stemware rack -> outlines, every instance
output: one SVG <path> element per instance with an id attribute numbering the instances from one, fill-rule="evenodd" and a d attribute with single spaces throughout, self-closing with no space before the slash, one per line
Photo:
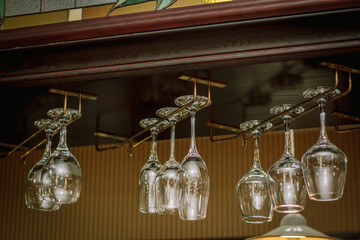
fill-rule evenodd
<path id="1" fill-rule="evenodd" d="M 339 77 L 338 75 L 339 71 L 343 71 L 348 72 L 348 88 L 344 91 L 337 95 L 333 96 L 326 101 L 329 102 L 333 101 L 349 94 L 352 88 L 352 82 L 351 73 L 360 74 L 360 70 L 337 64 L 327 62 L 323 62 L 319 65 L 335 69 L 335 79 L 334 86 L 328 90 L 312 98 L 306 100 L 300 103 L 295 105 L 287 110 L 281 113 L 275 115 L 263 121 L 249 129 L 244 131 L 237 127 L 226 125 L 227 124 L 216 123 L 209 120 L 206 125 L 209 127 L 209 137 L 212 142 L 220 142 L 237 139 L 237 138 L 242 137 L 242 145 L 244 149 L 248 141 L 253 138 L 246 135 L 248 135 L 259 126 L 269 123 L 281 118 L 284 115 L 291 112 L 300 107 L 303 107 L 310 104 L 314 102 L 318 99 L 327 95 L 335 90 L 339 85 Z M 335 112 L 333 114 L 335 118 L 335 127 L 338 132 L 342 132 L 356 130 L 360 128 L 353 128 L 344 130 L 340 130 L 339 128 L 337 119 L 339 116 L 345 118 L 359 121 L 360 119 L 353 116 L 348 116 L 348 115 Z M 215 128 L 235 132 L 234 136 L 215 138 L 212 130 Z M 315 106 L 312 106 L 306 109 L 301 113 L 290 119 L 292 121 L 296 119 L 307 114 L 312 111 L 320 107 L 316 104 Z M 265 132 L 273 130 L 283 125 L 283 120 L 278 123 L 274 123 L 272 127 L 266 130 Z"/>
<path id="2" fill-rule="evenodd" d="M 197 95 L 197 83 L 207 85 L 207 103 L 203 106 L 197 109 L 197 112 L 209 106 L 211 102 L 211 87 L 225 88 L 226 84 L 222 82 L 207 79 L 203 78 L 195 77 L 182 74 L 178 79 L 181 80 L 192 82 L 194 83 L 193 92 L 193 97 L 192 101 L 181 107 L 180 107 L 175 111 L 160 119 L 153 124 L 145 128 L 141 131 L 134 135 L 128 138 L 111 133 L 105 132 L 98 130 L 94 132 L 95 137 L 95 147 L 97 151 L 102 151 L 114 149 L 117 149 L 126 144 L 129 144 L 128 151 L 129 156 L 133 156 L 131 150 L 139 146 L 143 143 L 151 138 L 151 135 L 148 135 L 141 140 L 135 143 L 135 139 L 148 133 L 150 129 L 171 117 L 172 116 L 182 111 L 192 105 L 196 101 Z M 100 137 L 121 140 L 122 142 L 109 146 L 103 147 L 100 146 Z M 179 122 L 189 117 L 190 113 L 189 112 L 176 121 Z M 159 130 L 159 134 L 170 127 L 170 124 L 169 124 L 163 128 Z"/>
<path id="3" fill-rule="evenodd" d="M 78 102 L 78 112 L 77 116 L 70 121 L 69 121 L 68 125 L 72 124 L 73 123 L 78 120 L 81 116 L 82 104 L 82 99 L 95 100 L 99 97 L 98 96 L 93 94 L 70 91 L 58 89 L 50 88 L 48 92 L 61 95 L 64 95 L 64 97 L 63 112 L 55 118 L 53 119 L 48 123 L 43 126 L 29 137 L 22 142 L 16 146 L 10 145 L 14 148 L 5 155 L 9 156 L 18 150 L 26 150 L 26 152 L 20 156 L 20 158 L 24 164 L 25 162 L 25 157 L 31 153 L 33 151 L 42 145 L 46 142 L 46 138 L 31 148 L 24 147 L 24 145 L 39 134 L 43 132 L 43 130 L 52 124 L 60 119 L 66 113 L 67 107 L 67 100 L 68 96 L 75 97 L 77 97 L 79 101 Z M 54 131 L 53 135 L 55 135 L 59 132 L 59 128 L 58 128 Z"/>
<path id="4" fill-rule="evenodd" d="M 209 120 L 206 125 L 209 127 L 209 137 L 212 142 L 220 142 L 237 139 L 241 136 L 244 149 L 246 144 L 251 138 L 250 133 L 259 126 L 280 119 L 283 115 L 301 107 L 309 105 L 318 99 L 325 96 L 335 90 L 339 85 L 339 71 L 343 71 L 348 72 L 348 88 L 339 94 L 328 99 L 327 101 L 330 102 L 340 98 L 350 93 L 352 86 L 352 82 L 351 73 L 360 74 L 360 70 L 338 64 L 326 62 L 323 62 L 319 65 L 335 69 L 335 77 L 334 86 L 328 90 L 312 98 L 306 100 L 281 113 L 272 116 L 249 129 L 244 131 L 237 127 L 220 123 L 216 123 Z M 128 151 L 130 157 L 131 151 L 151 138 L 151 135 L 148 134 L 150 129 L 193 104 L 196 100 L 197 94 L 197 83 L 207 85 L 207 94 L 208 100 L 205 105 L 197 109 L 197 112 L 209 106 L 211 102 L 211 87 L 225 88 L 226 83 L 203 78 L 185 75 L 181 75 L 178 80 L 193 82 L 193 99 L 185 105 L 154 123 L 141 131 L 130 137 L 125 137 L 112 133 L 98 130 L 94 131 L 95 139 L 95 147 L 97 151 L 103 151 L 117 149 L 128 143 Z M 33 151 L 45 143 L 46 138 L 31 148 L 24 146 L 28 142 L 43 131 L 47 127 L 51 124 L 57 121 L 65 114 L 67 107 L 67 96 L 78 97 L 78 113 L 77 117 L 70 121 L 69 125 L 78 120 L 81 116 L 82 99 L 95 100 L 99 97 L 94 94 L 84 93 L 50 88 L 48 92 L 56 94 L 64 95 L 63 113 L 58 116 L 34 133 L 32 135 L 16 146 L 12 144 L 0 143 L 2 145 L 13 149 L 2 155 L 9 156 L 19 149 L 26 152 L 19 157 L 25 164 L 25 157 Z M 335 126 L 336 132 L 347 132 L 360 129 L 359 127 L 344 129 L 339 128 L 338 118 L 342 118 L 360 121 L 360 118 L 339 112 L 333 112 Z M 222 137 L 216 138 L 213 133 L 214 128 L 235 132 L 235 134 L 229 137 Z M 100 146 L 100 138 L 114 139 L 121 142 L 104 146 Z M 306 109 L 301 113 L 290 119 L 292 121 L 318 108 L 317 104 Z M 265 131 L 271 131 L 283 125 L 281 120 Z M 181 117 L 178 121 L 182 121 L 191 115 L 188 113 Z M 170 127 L 170 124 L 159 130 L 159 134 Z M 56 129 L 54 135 L 58 133 L 60 129 Z M 140 137 L 144 137 L 139 141 L 135 140 Z"/>

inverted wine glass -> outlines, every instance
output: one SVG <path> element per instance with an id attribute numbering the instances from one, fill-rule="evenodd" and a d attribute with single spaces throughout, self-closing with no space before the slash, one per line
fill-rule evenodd
<path id="1" fill-rule="evenodd" d="M 347 169 L 347 158 L 345 154 L 329 140 L 326 133 L 325 116 L 325 106 L 327 99 L 340 93 L 337 89 L 323 97 L 321 97 L 317 100 L 320 110 L 320 122 L 321 124 L 319 140 L 303 155 L 302 159 L 304 176 L 305 178 L 307 191 L 310 199 L 318 201 L 333 201 L 339 199 L 343 194 L 345 184 Z M 321 86 L 319 87 L 305 90 L 303 94 L 305 98 L 311 98 L 327 91 L 331 88 Z"/>
<path id="2" fill-rule="evenodd" d="M 271 222 L 273 215 L 273 205 L 271 197 L 271 192 L 274 184 L 268 174 L 263 171 L 260 163 L 259 150 L 259 138 L 261 133 L 272 127 L 271 122 L 256 128 L 252 133 L 254 140 L 254 148 L 253 165 L 250 171 L 240 179 L 236 186 L 236 191 L 239 203 L 240 210 L 242 218 L 245 222 L 252 223 L 258 223 Z M 245 131 L 261 123 L 257 120 L 251 120 L 240 124 L 240 128 Z"/>
<path id="3" fill-rule="evenodd" d="M 44 168 L 43 179 L 44 184 L 50 185 L 53 191 L 48 193 L 50 197 L 55 197 L 58 204 L 69 204 L 77 202 L 80 196 L 81 190 L 81 177 L 82 175 L 79 163 L 73 154 L 69 150 L 67 146 L 67 126 L 68 122 L 78 116 L 78 111 L 76 110 L 67 108 L 65 114 L 59 119 L 60 137 L 59 142 L 57 147 L 50 157 L 49 162 Z M 62 108 L 56 108 L 48 111 L 48 116 L 54 118 L 55 118 L 64 112 Z"/>
<path id="4" fill-rule="evenodd" d="M 57 128 L 57 124 L 53 123 L 44 129 L 46 134 L 46 143 L 45 150 L 41 159 L 36 163 L 27 176 L 25 186 L 25 203 L 28 208 L 36 210 L 47 211 L 55 211 L 59 209 L 61 205 L 56 203 L 56 199 L 53 197 L 46 196 L 48 191 L 48 186 L 43 185 L 42 177 L 42 173 L 45 165 L 47 165 L 51 154 L 51 146 L 53 134 L 54 130 Z M 51 119 L 41 119 L 34 122 L 34 125 L 40 128 L 50 123 Z"/>
<path id="5" fill-rule="evenodd" d="M 210 180 L 207 167 L 201 156 L 199 154 L 196 147 L 195 134 L 195 120 L 196 110 L 206 104 L 208 100 L 207 97 L 201 96 L 197 96 L 196 100 L 188 109 L 191 115 L 191 139 L 189 152 L 182 161 L 178 174 L 179 196 L 179 217 L 183 220 L 203 220 L 206 216 L 210 187 Z M 192 95 L 180 96 L 175 101 L 176 106 L 183 106 L 191 102 L 193 99 Z"/>
<path id="6" fill-rule="evenodd" d="M 145 213 L 157 213 L 156 192 L 155 184 L 156 176 L 161 167 L 161 165 L 158 159 L 157 150 L 157 137 L 159 130 L 166 126 L 169 121 L 165 120 L 150 129 L 152 138 L 152 143 L 151 152 L 147 162 L 142 168 L 140 172 L 139 181 L 138 191 L 139 203 L 139 208 L 140 212 Z M 155 123 L 160 119 L 156 118 L 147 118 L 140 121 L 140 127 L 147 128 Z"/>
<path id="7" fill-rule="evenodd" d="M 300 107 L 282 116 L 285 127 L 285 148 L 282 157 L 277 162 L 272 165 L 268 171 L 268 175 L 274 180 L 275 184 L 272 193 L 272 198 L 274 205 L 274 210 L 281 213 L 294 213 L 302 211 L 305 207 L 307 195 L 305 185 L 301 163 L 295 158 L 291 151 L 290 134 L 290 127 L 289 127 L 291 118 L 304 111 L 304 108 Z M 270 109 L 270 113 L 274 115 L 280 114 L 294 106 L 291 104 L 281 104 Z"/>
<path id="8" fill-rule="evenodd" d="M 177 121 L 182 117 L 188 113 L 187 109 L 179 112 L 168 118 L 171 125 L 171 140 L 170 157 L 168 161 L 164 163 L 157 174 L 156 179 L 156 193 L 158 213 L 161 214 L 174 215 L 178 213 L 178 188 L 177 175 L 179 168 L 179 163 L 176 161 L 174 153 L 175 145 L 175 126 Z M 156 113 L 157 116 L 163 118 L 174 112 L 180 108 L 174 107 L 167 107 L 159 109 Z"/>

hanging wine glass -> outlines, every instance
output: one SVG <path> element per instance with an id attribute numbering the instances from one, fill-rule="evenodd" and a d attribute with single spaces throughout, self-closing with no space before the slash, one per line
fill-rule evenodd
<path id="1" fill-rule="evenodd" d="M 168 161 L 164 163 L 157 174 L 156 179 L 156 191 L 157 207 L 158 213 L 162 214 L 173 215 L 178 213 L 178 188 L 177 175 L 179 168 L 179 163 L 176 161 L 174 153 L 175 143 L 175 126 L 177 121 L 189 112 L 187 110 L 183 110 L 168 118 L 171 125 L 171 140 L 170 157 Z M 167 116 L 178 109 L 177 107 L 167 107 L 159 109 L 156 113 L 157 116 L 163 118 Z"/>
<path id="2" fill-rule="evenodd" d="M 291 151 L 290 134 L 290 130 L 289 126 L 291 118 L 304 111 L 304 108 L 300 107 L 282 116 L 285 126 L 285 147 L 283 155 L 277 162 L 272 165 L 268 171 L 268 175 L 274 180 L 275 184 L 272 193 L 272 199 L 274 204 L 274 208 L 277 212 L 284 213 L 293 213 L 302 211 L 304 209 L 306 202 L 306 191 L 301 164 L 293 155 Z M 280 114 L 294 106 L 290 104 L 283 104 L 271 108 L 270 113 L 274 115 Z"/>
<path id="3" fill-rule="evenodd" d="M 54 130 L 57 128 L 57 124 L 54 123 L 45 128 L 46 138 L 46 144 L 44 153 L 41 159 L 36 163 L 27 176 L 25 186 L 25 202 L 27 207 L 31 209 L 45 211 L 55 211 L 60 208 L 61 204 L 57 204 L 55 198 L 53 197 L 46 196 L 47 190 L 48 187 L 43 185 L 42 178 L 42 174 L 44 166 L 48 164 L 49 158 L 51 154 L 51 144 Z M 46 125 L 50 123 L 51 119 L 41 119 L 34 122 L 34 125 L 39 128 L 41 128 Z"/>
<path id="4" fill-rule="evenodd" d="M 68 150 L 66 137 L 67 133 L 67 123 L 78 115 L 78 111 L 76 110 L 67 108 L 66 113 L 59 119 L 60 137 L 58 145 L 56 149 L 50 157 L 49 162 L 44 168 L 43 179 L 44 184 L 51 186 L 52 192 L 48 193 L 50 197 L 55 197 L 58 204 L 68 204 L 77 202 L 80 196 L 81 188 L 81 177 L 82 175 L 79 163 L 73 154 Z M 56 108 L 48 111 L 48 116 L 55 118 L 64 112 L 62 108 Z"/>
<path id="5" fill-rule="evenodd" d="M 328 99 L 340 93 L 340 91 L 336 89 L 324 97 L 322 97 L 317 100 L 320 110 L 320 121 L 321 125 L 320 136 L 318 140 L 302 157 L 303 169 L 304 179 L 305 177 L 307 191 L 310 199 L 320 201 L 331 201 L 339 199 L 342 196 L 345 184 L 347 168 L 347 158 L 345 154 L 329 140 L 326 133 L 325 118 L 325 104 Z M 320 86 L 320 87 L 305 90 L 303 94 L 305 98 L 312 98 L 330 89 L 330 87 L 326 87 Z"/>
<path id="6" fill-rule="evenodd" d="M 207 167 L 197 150 L 195 140 L 195 117 L 197 109 L 206 104 L 208 100 L 206 97 L 201 96 L 197 96 L 196 100 L 188 109 L 191 115 L 191 142 L 189 151 L 182 162 L 178 173 L 179 199 L 179 217 L 183 220 L 201 220 L 205 218 L 207 209 L 210 187 L 210 180 Z M 192 95 L 178 97 L 174 102 L 178 106 L 183 106 L 191 102 L 193 99 Z"/>
<path id="7" fill-rule="evenodd" d="M 259 155 L 259 141 L 260 133 L 272 127 L 271 122 L 258 127 L 252 132 L 254 140 L 254 153 L 252 169 L 240 179 L 236 186 L 237 197 L 238 197 L 241 215 L 244 221 L 250 223 L 260 223 L 272 221 L 273 211 L 273 205 L 271 197 L 271 191 L 274 184 L 269 176 L 262 170 Z M 240 128 L 245 131 L 259 124 L 261 122 L 257 120 L 251 120 L 241 124 Z"/>
<path id="8" fill-rule="evenodd" d="M 157 150 L 157 137 L 159 130 L 163 128 L 167 125 L 169 121 L 165 120 L 150 129 L 152 137 L 152 146 L 150 155 L 148 160 L 146 164 L 142 167 L 139 178 L 138 196 L 139 198 L 139 208 L 140 212 L 145 213 L 157 213 L 156 194 L 155 182 L 157 173 L 161 167 L 161 165 L 158 159 Z M 140 121 L 140 127 L 147 128 L 155 123 L 160 119 L 156 118 L 147 118 Z"/>

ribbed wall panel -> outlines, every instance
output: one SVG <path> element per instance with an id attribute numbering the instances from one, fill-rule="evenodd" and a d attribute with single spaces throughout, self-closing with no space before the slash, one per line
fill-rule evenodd
<path id="1" fill-rule="evenodd" d="M 126 147 L 114 151 L 97 152 L 93 146 L 69 148 L 79 160 L 83 175 L 82 193 L 78 203 L 64 206 L 57 212 L 47 213 L 26 209 L 23 188 L 26 175 L 37 160 L 41 159 L 42 151 L 36 151 L 29 157 L 27 165 L 23 166 L 19 161 L 20 152 L 15 154 L 9 158 L 1 159 L 0 180 L 1 197 L 0 202 L 0 239 L 117 239 L 202 239 L 209 238 L 216 239 L 237 238 L 262 234 L 277 226 L 282 215 L 275 213 L 273 222 L 259 225 L 244 223 L 241 219 L 235 192 L 236 183 L 252 167 L 253 141 L 248 142 L 245 151 L 242 147 L 240 139 L 221 143 L 211 143 L 208 138 L 197 138 L 198 151 L 208 166 L 211 182 L 211 190 L 207 218 L 202 221 L 189 222 L 180 220 L 175 216 L 166 216 L 142 214 L 138 211 L 138 198 L 137 194 L 138 178 L 140 170 L 147 160 L 150 152 L 150 141 L 133 151 L 133 157 L 128 159 Z M 358 185 L 360 178 L 358 171 L 360 167 L 360 132 L 339 134 L 329 130 L 329 138 L 347 154 L 349 160 L 347 180 L 344 197 L 338 201 L 328 203 L 309 201 L 304 212 L 310 226 L 327 233 L 349 233 L 360 232 L 360 193 Z M 260 155 L 263 169 L 267 170 L 283 153 L 283 133 L 279 131 L 263 135 L 260 140 Z M 318 138 L 319 130 L 295 130 L 295 155 L 300 161 L 302 155 Z M 180 163 L 189 149 L 189 139 L 178 139 L 175 146 L 176 158 Z M 158 145 L 158 153 L 161 164 L 169 159 L 169 141 L 160 141 Z"/>

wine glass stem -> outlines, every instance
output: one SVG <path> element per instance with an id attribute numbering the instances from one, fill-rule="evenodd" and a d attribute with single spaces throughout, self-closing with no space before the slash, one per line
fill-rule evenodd
<path id="1" fill-rule="evenodd" d="M 66 121 L 60 120 L 59 124 L 60 128 L 60 137 L 59 141 L 58 148 L 67 148 L 67 123 Z"/>
<path id="2" fill-rule="evenodd" d="M 152 140 L 152 145 L 151 152 L 149 160 L 152 160 L 157 159 L 157 139 L 158 131 L 156 130 L 151 130 Z"/>
<path id="3" fill-rule="evenodd" d="M 45 149 L 44 156 L 47 157 L 51 155 L 51 149 L 52 141 L 53 131 L 51 130 L 46 130 L 46 144 Z"/>
<path id="4" fill-rule="evenodd" d="M 175 148 L 175 127 L 176 123 L 177 122 L 173 121 L 171 123 L 171 141 L 170 158 L 171 160 L 175 160 L 174 152 Z"/>
<path id="5" fill-rule="evenodd" d="M 325 103 L 324 101 L 320 101 L 319 103 L 320 113 L 320 122 L 321 126 L 320 131 L 320 140 L 326 140 L 327 138 L 326 130 L 325 117 Z"/>
<path id="6" fill-rule="evenodd" d="M 260 132 L 257 130 L 256 129 L 253 133 L 254 143 L 254 153 L 253 168 L 255 168 L 260 169 L 261 167 L 259 153 L 259 142 Z"/>
<path id="7" fill-rule="evenodd" d="M 196 110 L 192 109 L 190 110 L 191 120 L 191 138 L 190 153 L 197 153 L 196 145 L 195 134 L 195 120 Z"/>
<path id="8" fill-rule="evenodd" d="M 285 146 L 283 156 L 288 156 L 292 155 L 291 150 L 290 133 L 290 117 L 285 116 L 284 118 L 285 132 Z"/>

